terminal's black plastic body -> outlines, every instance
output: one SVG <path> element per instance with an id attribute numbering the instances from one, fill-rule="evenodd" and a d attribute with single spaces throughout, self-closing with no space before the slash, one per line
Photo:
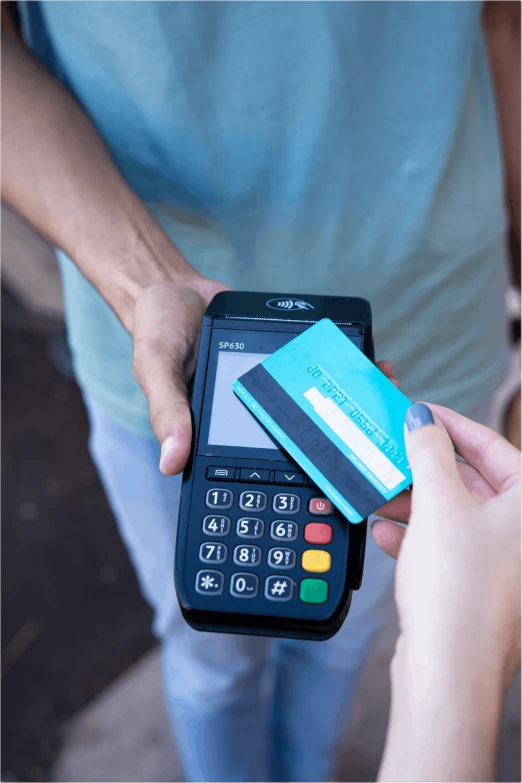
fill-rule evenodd
<path id="1" fill-rule="evenodd" d="M 318 296 L 286 296 L 231 291 L 218 294 L 209 305 L 203 320 L 192 396 L 193 444 L 191 455 L 184 472 L 176 543 L 175 585 L 183 616 L 197 630 L 320 640 L 328 639 L 339 630 L 348 612 L 353 590 L 360 588 L 363 570 L 367 523 L 351 524 L 336 510 L 328 517 L 312 517 L 308 512 L 309 500 L 323 495 L 305 475 L 301 486 L 285 486 L 286 477 L 302 474 L 300 468 L 282 450 L 209 445 L 208 438 L 218 354 L 223 349 L 270 354 L 322 318 L 330 318 L 373 362 L 374 358 L 370 304 L 362 298 Z M 268 563 L 268 550 L 278 544 L 270 536 L 272 522 L 283 517 L 272 509 L 275 495 L 287 491 L 299 497 L 300 511 L 289 518 L 295 521 L 299 530 L 298 538 L 288 545 L 294 550 L 295 565 L 291 570 L 279 571 Z M 306 523 L 328 522 L 333 527 L 333 539 L 324 549 L 331 553 L 332 565 L 328 574 L 310 574 L 301 568 L 302 553 L 311 546 L 302 537 Z M 197 576 L 206 565 L 200 558 L 201 548 L 209 540 L 222 545 L 220 552 L 226 552 L 226 561 L 212 566 L 220 575 L 223 585 L 221 594 L 205 594 L 196 590 Z M 264 510 L 252 512 L 265 532 L 260 539 L 246 541 L 236 536 L 238 521 L 248 513 L 237 505 L 241 493 L 250 491 L 266 494 L 267 504 Z M 329 584 L 329 599 L 320 605 L 306 604 L 299 600 L 299 586 L 303 579 L 313 576 L 327 577 Z M 295 586 L 292 599 L 285 601 L 268 600 L 263 587 L 270 576 L 280 574 L 291 578 Z M 232 576 L 242 571 L 256 574 L 259 587 L 256 596 L 243 599 L 231 594 Z M 209 490 L 230 489 L 234 498 L 232 508 L 214 512 L 205 505 Z M 233 561 L 236 548 L 242 544 L 252 544 L 260 550 L 260 563 L 244 567 Z M 224 516 L 229 527 L 227 534 L 210 536 L 203 530 L 203 520 L 212 513 Z M 206 478 L 209 471 L 235 475 L 236 479 Z M 250 471 L 268 479 L 262 483 L 245 480 Z"/>

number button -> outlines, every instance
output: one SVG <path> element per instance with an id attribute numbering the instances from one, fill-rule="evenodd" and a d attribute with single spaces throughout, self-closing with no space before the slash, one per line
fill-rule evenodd
<path id="1" fill-rule="evenodd" d="M 237 535 L 242 538 L 257 539 L 262 537 L 264 532 L 264 523 L 261 519 L 253 518 L 240 518 L 237 523 L 236 530 Z"/>
<path id="2" fill-rule="evenodd" d="M 267 504 L 267 498 L 266 494 L 262 492 L 245 491 L 241 493 L 239 504 L 242 510 L 252 511 L 254 510 L 261 511 L 265 509 Z"/>
<path id="3" fill-rule="evenodd" d="M 199 571 L 196 577 L 196 581 L 195 588 L 197 592 L 206 595 L 218 595 L 223 592 L 224 582 L 224 575 L 218 571 L 207 569 Z"/>
<path id="4" fill-rule="evenodd" d="M 273 568 L 284 569 L 290 569 L 294 567 L 296 562 L 296 555 L 295 551 L 289 548 L 279 548 L 273 548 L 268 551 L 268 565 Z"/>
<path id="5" fill-rule="evenodd" d="M 240 598 L 252 598 L 257 595 L 259 587 L 259 579 L 256 574 L 248 573 L 234 573 L 231 579 L 230 592 L 232 596 Z"/>
<path id="6" fill-rule="evenodd" d="M 200 546 L 199 555 L 200 560 L 206 563 L 214 563 L 216 564 L 225 562 L 227 558 L 227 547 L 223 544 L 215 542 L 205 542 Z"/>
<path id="7" fill-rule="evenodd" d="M 273 601 L 287 601 L 291 599 L 293 595 L 294 585 L 293 581 L 290 577 L 284 576 L 278 576 L 274 575 L 267 578 L 265 584 L 265 597 Z"/>
<path id="8" fill-rule="evenodd" d="M 258 546 L 252 545 L 240 545 L 235 547 L 234 552 L 234 562 L 239 565 L 248 566 L 256 566 L 260 564 L 262 555 L 261 550 Z"/>
<path id="9" fill-rule="evenodd" d="M 211 508 L 218 509 L 229 509 L 233 504 L 233 493 L 227 489 L 217 489 L 213 488 L 208 490 L 206 494 L 206 505 Z"/>
<path id="10" fill-rule="evenodd" d="M 296 522 L 284 520 L 275 520 L 271 525 L 270 536 L 276 540 L 293 541 L 297 539 L 298 535 L 298 527 Z"/>
<path id="11" fill-rule="evenodd" d="M 279 493 L 274 496 L 273 503 L 273 510 L 279 513 L 286 514 L 295 514 L 299 512 L 300 508 L 300 500 L 299 495 L 283 493 Z"/>
<path id="12" fill-rule="evenodd" d="M 230 518 L 223 516 L 217 516 L 209 515 L 204 518 L 202 528 L 203 532 L 207 535 L 212 536 L 225 536 L 229 534 L 231 525 Z"/>

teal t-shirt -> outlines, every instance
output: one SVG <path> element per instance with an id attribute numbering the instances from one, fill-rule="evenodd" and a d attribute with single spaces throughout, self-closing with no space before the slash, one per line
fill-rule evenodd
<path id="1" fill-rule="evenodd" d="M 428 399 L 467 413 L 487 399 L 504 376 L 506 364 L 503 182 L 494 104 L 480 22 L 480 2 L 53 2 L 21 4 L 26 36 L 39 58 L 68 86 L 89 113 L 121 171 L 187 259 L 201 273 L 239 289 L 365 296 L 372 304 L 377 356 L 394 362 L 405 393 L 412 399 Z M 79 384 L 115 421 L 136 432 L 151 435 L 146 401 L 131 373 L 131 340 L 107 305 L 69 259 L 60 253 L 70 342 Z"/>

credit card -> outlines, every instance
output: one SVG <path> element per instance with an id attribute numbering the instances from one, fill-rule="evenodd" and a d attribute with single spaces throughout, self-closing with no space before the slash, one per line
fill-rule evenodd
<path id="1" fill-rule="evenodd" d="M 359 523 L 411 484 L 412 480 L 404 443 L 404 425 L 406 412 L 411 403 L 330 319 L 322 319 L 232 383 L 234 392 L 279 443 L 350 522 Z"/>

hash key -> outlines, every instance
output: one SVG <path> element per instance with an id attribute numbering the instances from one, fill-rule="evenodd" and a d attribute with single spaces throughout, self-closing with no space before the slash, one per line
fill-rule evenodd
<path id="1" fill-rule="evenodd" d="M 292 579 L 286 576 L 273 575 L 267 578 L 265 584 L 265 597 L 273 601 L 287 601 L 291 599 L 293 595 L 294 584 Z"/>

